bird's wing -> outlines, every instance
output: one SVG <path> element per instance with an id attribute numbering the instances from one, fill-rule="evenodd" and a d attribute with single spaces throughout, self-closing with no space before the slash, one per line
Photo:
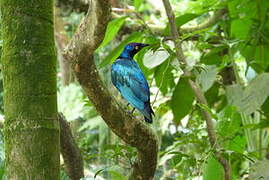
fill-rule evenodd
<path id="1" fill-rule="evenodd" d="M 149 98 L 150 94 L 148 84 L 144 75 L 143 74 L 141 70 L 135 61 L 127 60 L 117 60 L 112 66 L 111 74 L 113 83 L 121 93 L 124 98 L 130 103 L 138 109 L 143 109 L 144 107 L 144 103 L 149 101 Z"/>

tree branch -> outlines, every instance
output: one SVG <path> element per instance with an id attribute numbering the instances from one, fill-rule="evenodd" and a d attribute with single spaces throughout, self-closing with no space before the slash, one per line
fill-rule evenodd
<path id="1" fill-rule="evenodd" d="M 212 148 L 216 149 L 215 154 L 219 162 L 221 163 L 224 168 L 225 176 L 225 180 L 229 180 L 231 179 L 230 170 L 231 169 L 229 163 L 226 159 L 222 157 L 221 153 L 218 150 L 220 147 L 218 143 L 217 144 L 216 132 L 215 134 L 212 118 L 209 112 L 203 109 L 201 109 L 202 115 L 206 122 L 207 126 L 207 130 L 209 138 L 210 143 L 212 147 Z M 187 64 L 186 58 L 183 52 L 182 48 L 181 43 L 176 40 L 179 39 L 179 33 L 175 23 L 175 17 L 170 3 L 169 0 L 163 0 L 163 3 L 169 20 L 171 32 L 172 37 L 175 44 L 176 54 L 179 61 L 184 63 Z M 202 104 L 206 106 L 208 106 L 208 104 L 206 99 L 199 85 L 190 79 L 189 80 L 189 84 L 191 87 L 195 95 L 197 100 Z M 190 74 L 190 72 L 185 72 L 185 74 Z"/>
<path id="2" fill-rule="evenodd" d="M 227 13 L 227 10 L 225 9 L 221 9 L 219 10 L 213 13 L 215 14 L 213 15 L 205 21 L 202 23 L 196 26 L 184 27 L 180 28 L 180 32 L 183 33 L 189 33 L 200 30 L 205 29 L 217 23 L 223 15 Z"/>
<path id="3" fill-rule="evenodd" d="M 64 161 L 65 168 L 68 175 L 71 180 L 78 180 L 83 177 L 84 177 L 83 160 L 82 156 L 78 148 L 72 135 L 71 129 L 70 128 L 63 114 L 58 112 L 58 116 L 60 124 L 60 137 L 61 153 L 63 157 Z"/>
<path id="4" fill-rule="evenodd" d="M 217 23 L 227 12 L 227 11 L 224 7 L 224 9 L 217 10 L 214 14 L 202 23 L 198 25 L 185 27 L 177 28 L 181 33 L 189 33 L 200 30 L 205 29 Z M 157 25 L 151 24 L 147 24 L 151 31 L 155 34 L 160 36 L 164 36 L 164 29 L 165 27 Z M 140 31 L 144 29 L 144 26 L 139 24 L 133 24 L 129 25 L 124 25 L 122 28 L 123 33 L 124 31 L 129 32 L 129 29 L 131 29 L 133 33 L 133 31 Z M 134 10 L 130 9 L 123 9 L 117 8 L 117 11 L 113 10 L 116 12 L 118 12 L 121 10 L 128 13 L 136 13 Z M 113 13 L 113 18 L 116 18 L 121 17 L 121 16 L 115 13 Z"/>
<path id="5" fill-rule="evenodd" d="M 95 49 L 99 46 L 103 39 L 107 24 L 110 18 L 110 8 L 108 0 L 96 0 L 91 2 L 87 15 L 81 23 L 77 31 L 68 45 L 64 56 L 71 62 L 72 66 L 78 80 L 88 97 L 109 127 L 116 134 L 128 144 L 137 148 L 138 153 L 137 160 L 133 166 L 133 170 L 129 179 L 144 180 L 148 180 L 153 179 L 154 173 L 156 168 L 158 147 L 157 138 L 150 128 L 143 123 L 143 121 L 136 119 L 123 109 L 110 94 L 107 88 L 103 85 L 94 61 L 93 54 Z"/>

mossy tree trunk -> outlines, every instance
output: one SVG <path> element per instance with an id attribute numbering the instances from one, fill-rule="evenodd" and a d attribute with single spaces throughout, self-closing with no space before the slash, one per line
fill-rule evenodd
<path id="1" fill-rule="evenodd" d="M 5 121 L 4 133 L 5 137 L 6 166 L 8 179 L 16 179 L 55 180 L 59 179 L 59 124 L 57 118 L 56 83 L 56 58 L 54 41 L 53 20 L 53 0 L 48 0 L 44 1 L 38 0 L 0 0 L 1 5 L 2 21 L 3 52 L 2 57 L 4 84 L 4 99 Z"/>

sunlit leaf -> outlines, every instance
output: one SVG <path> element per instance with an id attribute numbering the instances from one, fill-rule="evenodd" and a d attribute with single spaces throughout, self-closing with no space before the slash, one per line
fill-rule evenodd
<path id="1" fill-rule="evenodd" d="M 216 129 L 219 135 L 224 138 L 230 138 L 235 136 L 241 129 L 241 117 L 239 113 L 237 111 L 235 107 L 231 106 L 226 106 L 222 111 L 218 113 L 218 120 L 217 124 Z M 226 130 L 229 129 L 229 131 Z"/>
<path id="2" fill-rule="evenodd" d="M 101 44 L 96 51 L 100 50 L 103 47 L 107 45 L 110 41 L 114 39 L 120 29 L 124 23 L 126 18 L 128 17 L 125 16 L 123 17 L 121 17 L 113 20 L 109 22 L 109 23 L 106 30 L 105 36 Z"/>
<path id="3" fill-rule="evenodd" d="M 202 72 L 197 76 L 197 80 L 198 82 L 201 86 L 203 92 L 206 92 L 213 84 L 216 78 L 218 71 L 217 72 L 217 67 L 213 65 L 214 66 L 206 66 L 204 70 L 202 70 Z"/>
<path id="4" fill-rule="evenodd" d="M 238 108 L 240 106 L 241 98 L 242 100 L 243 91 L 242 87 L 238 84 L 234 84 L 232 85 L 226 86 L 226 94 L 228 101 L 229 104 L 232 105 L 233 105 Z"/>
<path id="5" fill-rule="evenodd" d="M 114 180 L 124 180 L 127 178 L 118 172 L 113 170 L 110 170 L 107 172 L 111 174 L 111 178 Z"/>
<path id="6" fill-rule="evenodd" d="M 269 94 L 269 73 L 264 73 L 259 75 L 249 83 L 245 90 L 241 90 L 243 89 L 238 85 L 234 85 L 226 87 L 226 92 L 228 99 L 228 100 L 232 105 L 236 106 L 239 111 L 248 115 L 260 108 L 267 98 Z"/>
<path id="7" fill-rule="evenodd" d="M 157 51 L 155 52 L 149 51 L 145 54 L 144 59 L 144 64 L 146 67 L 151 69 L 161 64 L 169 57 L 169 53 L 165 51 Z"/>
<path id="8" fill-rule="evenodd" d="M 263 160 L 256 162 L 257 163 L 251 165 L 251 167 L 249 179 L 254 180 L 258 180 L 262 179 L 266 180 L 269 179 L 269 173 L 268 168 L 269 164 L 269 160 Z"/>
<path id="9" fill-rule="evenodd" d="M 144 0 L 134 0 L 134 5 L 136 10 L 138 11 L 143 1 Z"/>
<path id="10" fill-rule="evenodd" d="M 252 113 L 259 108 L 260 108 L 267 98 L 269 94 L 269 73 L 259 74 L 254 80 L 253 79 L 244 91 L 244 95 L 242 100 L 240 110 L 247 114 L 251 114 Z"/>
<path id="11" fill-rule="evenodd" d="M 236 38 L 240 39 L 245 40 L 248 38 L 249 38 L 249 33 L 251 26 L 251 20 L 247 18 L 243 19 L 236 19 L 231 22 L 231 35 Z"/>

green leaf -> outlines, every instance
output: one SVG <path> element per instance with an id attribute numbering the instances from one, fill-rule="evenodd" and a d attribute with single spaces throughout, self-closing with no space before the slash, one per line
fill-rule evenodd
<path id="1" fill-rule="evenodd" d="M 198 14 L 187 13 L 180 16 L 177 16 L 175 19 L 176 25 L 179 27 L 192 20 L 199 16 Z"/>
<path id="2" fill-rule="evenodd" d="M 188 82 L 188 79 L 186 78 L 180 78 L 174 91 L 172 97 L 171 103 L 171 107 L 174 117 L 174 122 L 177 124 L 179 124 L 180 120 L 188 114 L 192 106 L 193 101 L 194 99 L 194 95 L 192 90 Z"/>
<path id="3" fill-rule="evenodd" d="M 109 170 L 108 173 L 111 174 L 111 178 L 114 180 L 124 180 L 127 178 L 118 172 L 113 170 Z"/>
<path id="4" fill-rule="evenodd" d="M 269 98 L 267 98 L 267 99 L 263 105 L 262 104 L 262 109 L 264 113 L 264 114 L 269 120 Z"/>
<path id="5" fill-rule="evenodd" d="M 232 85 L 226 86 L 226 94 L 228 101 L 229 104 L 234 106 L 238 108 L 240 106 L 241 98 L 242 100 L 243 91 L 242 87 L 238 84 L 234 84 Z"/>
<path id="6" fill-rule="evenodd" d="M 3 180 L 4 180 L 6 168 L 5 167 L 5 162 L 2 160 L 1 159 L 0 166 L 0 179 Z"/>
<path id="7" fill-rule="evenodd" d="M 135 11 L 136 9 L 138 11 L 143 1 L 144 0 L 134 0 Z"/>
<path id="8" fill-rule="evenodd" d="M 176 17 L 175 20 L 176 26 L 179 27 L 194 19 L 200 15 L 197 14 L 187 13 Z M 164 34 L 169 34 L 170 30 L 170 27 L 168 22 L 164 30 Z"/>
<path id="9" fill-rule="evenodd" d="M 216 65 L 221 63 L 222 62 L 221 59 L 221 55 L 220 57 L 221 51 L 222 51 L 227 47 L 225 46 L 222 46 L 218 47 L 214 47 L 208 52 L 203 54 L 200 59 L 201 63 L 203 63 L 207 65 Z"/>
<path id="10" fill-rule="evenodd" d="M 170 56 L 168 52 L 166 51 L 158 51 L 154 52 L 152 51 L 148 51 L 145 53 L 144 60 L 144 64 L 147 68 L 152 69 L 161 64 L 168 59 L 169 55 Z"/>
<path id="11" fill-rule="evenodd" d="M 170 66 L 170 61 L 169 59 L 162 63 L 161 65 L 157 66 L 154 73 L 154 77 L 156 82 L 156 85 L 164 95 L 168 92 L 168 89 L 174 86 L 175 86 L 174 77 L 173 72 L 172 74 L 172 69 L 173 69 L 171 65 Z M 169 58 L 171 58 L 170 56 Z"/>
<path id="12" fill-rule="evenodd" d="M 245 90 L 241 90 L 243 89 L 238 85 L 227 86 L 226 90 L 226 94 L 228 98 L 229 103 L 237 107 L 238 111 L 244 113 L 248 115 L 252 113 L 261 107 L 266 100 L 269 94 L 269 73 L 264 73 L 259 75 L 249 83 Z"/>
<path id="13" fill-rule="evenodd" d="M 209 159 L 208 159 L 206 164 L 205 165 L 203 169 L 203 180 L 222 180 L 223 178 L 223 173 L 224 175 L 223 169 L 220 163 L 215 159 L 213 155 L 210 155 Z"/>
<path id="14" fill-rule="evenodd" d="M 208 102 L 209 106 L 210 107 L 214 105 L 214 103 L 220 100 L 219 95 L 219 91 L 220 85 L 218 83 L 214 83 L 212 87 L 205 93 L 205 96 Z"/>
<path id="15" fill-rule="evenodd" d="M 246 145 L 246 140 L 245 136 L 237 135 L 239 136 L 235 136 L 235 138 L 231 139 L 228 144 L 227 150 L 229 150 L 242 154 L 244 153 Z"/>
<path id="16" fill-rule="evenodd" d="M 133 33 L 124 40 L 114 49 L 109 53 L 110 54 L 106 56 L 99 66 L 101 68 L 113 62 L 120 54 L 123 50 L 125 46 L 126 45 L 131 42 L 137 42 L 141 41 L 143 33 L 141 32 L 135 32 Z"/>
<path id="17" fill-rule="evenodd" d="M 255 57 L 254 57 L 256 62 L 260 64 L 264 67 L 265 70 L 269 64 L 269 46 L 267 45 L 260 45 L 256 47 L 255 52 Z"/>
<path id="18" fill-rule="evenodd" d="M 259 180 L 263 179 L 265 180 L 269 179 L 269 173 L 268 168 L 269 164 L 269 160 L 261 160 L 257 162 L 251 166 L 250 170 L 250 174 L 249 179 L 254 180 Z"/>
<path id="19" fill-rule="evenodd" d="M 245 40 L 249 38 L 249 33 L 251 25 L 251 20 L 247 18 L 243 18 L 245 19 L 236 19 L 231 22 L 231 35 L 236 38 L 243 40 Z"/>
<path id="20" fill-rule="evenodd" d="M 266 16 L 267 18 L 267 14 L 269 7 L 269 5 L 268 0 L 262 0 L 258 1 L 260 3 L 257 3 L 259 11 L 259 19 L 260 19 L 263 24 L 267 19 Z"/>
<path id="21" fill-rule="evenodd" d="M 150 69 L 145 66 L 143 60 L 144 62 L 146 52 L 149 51 L 149 47 L 146 47 L 144 48 L 136 54 L 134 58 L 137 62 L 140 68 L 144 74 L 147 79 L 148 77 L 148 76 L 154 73 L 154 69 Z"/>
<path id="22" fill-rule="evenodd" d="M 96 51 L 100 50 L 101 48 L 105 46 L 112 40 L 113 40 L 124 23 L 126 21 L 124 20 L 128 17 L 124 16 L 126 17 L 121 17 L 117 19 L 115 19 L 109 22 L 109 23 L 106 30 L 105 36 L 101 44 L 97 49 Z"/>
<path id="23" fill-rule="evenodd" d="M 218 114 L 218 120 L 216 128 L 217 131 L 219 136 L 222 138 L 229 139 L 233 137 L 238 133 L 241 131 L 241 117 L 234 106 L 227 106 L 219 113 Z M 229 129 L 229 131 L 226 130 Z"/>
<path id="24" fill-rule="evenodd" d="M 217 72 L 217 67 L 214 65 L 210 66 L 206 66 L 204 70 L 202 70 L 202 72 L 197 76 L 197 80 L 198 82 L 201 86 L 203 92 L 205 92 L 210 89 L 210 88 L 213 84 L 216 78 L 218 71 Z"/>
<path id="25" fill-rule="evenodd" d="M 267 98 L 269 94 L 269 73 L 265 73 L 258 75 L 256 78 L 251 81 L 244 91 L 243 98 L 241 103 L 241 107 L 239 109 L 247 115 L 252 113 L 259 108 L 260 108 Z"/>

